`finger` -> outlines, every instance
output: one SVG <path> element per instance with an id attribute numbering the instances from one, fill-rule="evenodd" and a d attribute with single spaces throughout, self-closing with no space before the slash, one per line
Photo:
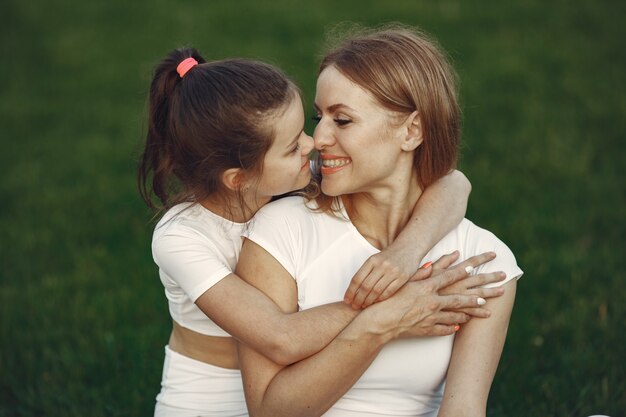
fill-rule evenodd
<path id="1" fill-rule="evenodd" d="M 496 272 L 484 273 L 473 275 L 465 281 L 467 288 L 474 288 L 483 286 L 492 283 L 500 282 L 506 278 L 506 273 L 500 271 Z"/>
<path id="2" fill-rule="evenodd" d="M 384 279 L 384 274 L 375 269 L 369 274 L 361 284 L 356 293 L 353 299 L 351 304 L 353 309 L 358 309 L 362 308 L 364 302 L 367 297 L 375 288 L 378 282 L 382 279 Z M 374 298 L 378 298 L 381 293 L 376 293 Z M 386 282 L 384 286 L 386 288 Z"/>
<path id="3" fill-rule="evenodd" d="M 433 270 L 432 266 L 432 262 L 431 265 L 421 267 L 409 280 L 412 281 L 417 281 L 422 280 L 427 278 L 431 275 Z"/>
<path id="4" fill-rule="evenodd" d="M 432 317 L 435 323 L 449 325 L 460 324 L 465 323 L 469 321 L 471 317 L 464 312 L 458 311 L 441 311 L 432 315 Z"/>
<path id="5" fill-rule="evenodd" d="M 465 308 L 459 309 L 454 311 L 462 312 L 472 317 L 479 318 L 486 318 L 490 317 L 491 313 L 492 312 L 487 309 L 482 307 L 476 307 L 472 308 Z"/>
<path id="6" fill-rule="evenodd" d="M 479 266 L 484 264 L 496 258 L 496 254 L 493 252 L 486 252 L 481 254 L 473 256 L 462 262 L 458 266 L 465 268 L 469 267 L 471 268 L 466 270 L 469 275 L 473 270 Z"/>
<path id="7" fill-rule="evenodd" d="M 427 335 L 432 336 L 445 336 L 453 334 L 461 328 L 458 324 L 449 325 L 437 324 L 432 326 L 431 332 Z"/>
<path id="8" fill-rule="evenodd" d="M 444 336 L 453 334 L 461 328 L 458 324 L 433 324 L 426 327 L 417 326 L 402 333 L 402 338 L 422 337 L 437 336 Z"/>
<path id="9" fill-rule="evenodd" d="M 373 258 L 369 258 L 361 267 L 353 277 L 351 281 L 349 286 L 344 295 L 344 302 L 347 304 L 352 304 L 355 296 L 358 290 L 362 283 L 369 275 L 374 268 L 373 262 L 370 260 Z"/>
<path id="10" fill-rule="evenodd" d="M 378 281 L 374 287 L 366 297 L 362 304 L 362 308 L 365 308 L 372 304 L 376 302 L 380 299 L 382 295 L 387 289 L 390 285 L 399 280 L 391 278 L 391 281 L 388 277 L 384 277 Z"/>
<path id="11" fill-rule="evenodd" d="M 404 284 L 401 280 L 395 280 L 389 284 L 385 289 L 380 296 L 376 301 L 377 302 L 383 301 L 387 299 L 396 293 Z"/>
<path id="12" fill-rule="evenodd" d="M 453 295 L 447 295 L 439 296 L 440 306 L 440 310 L 457 310 L 465 308 L 473 308 L 481 306 L 486 304 L 486 300 L 477 296 L 473 295 L 462 295 L 457 294 Z"/>
<path id="13" fill-rule="evenodd" d="M 430 278 L 430 279 L 436 290 L 442 289 L 452 285 L 461 280 L 468 278 L 468 272 L 460 265 L 453 268 L 450 268 L 442 272 L 437 275 Z"/>
<path id="14" fill-rule="evenodd" d="M 452 285 L 460 281 L 465 278 L 473 272 L 475 268 L 495 258 L 495 252 L 486 252 L 479 255 L 474 256 L 442 272 L 441 272 L 436 276 L 440 279 L 435 284 L 439 285 L 438 289 L 444 288 Z M 469 286 L 465 285 L 466 289 Z"/>
<path id="15" fill-rule="evenodd" d="M 476 295 L 480 297 L 485 299 L 498 297 L 504 294 L 505 290 L 503 287 L 496 287 L 492 288 L 483 288 L 471 289 L 470 294 Z"/>
<path id="16" fill-rule="evenodd" d="M 433 266 L 432 264 L 434 270 L 441 270 L 446 269 L 455 262 L 458 258 L 460 254 L 459 251 L 455 251 L 449 254 L 441 256 L 435 263 L 434 261 Z"/>

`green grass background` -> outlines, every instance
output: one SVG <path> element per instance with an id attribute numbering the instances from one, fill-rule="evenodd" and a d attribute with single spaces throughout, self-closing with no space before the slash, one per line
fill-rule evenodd
<path id="1" fill-rule="evenodd" d="M 0 416 L 151 416 L 170 324 L 166 304 L 150 252 L 151 215 L 139 200 L 135 185 L 135 165 L 145 131 L 145 99 L 153 65 L 170 49 L 183 45 L 195 45 L 208 60 L 232 56 L 257 57 L 283 67 L 302 87 L 309 116 L 318 60 L 323 51 L 325 31 L 338 22 L 348 21 L 371 25 L 394 21 L 418 25 L 435 36 L 448 51 L 461 78 L 461 100 L 465 114 L 461 168 L 474 184 L 467 217 L 498 234 L 513 250 L 526 274 L 520 284 L 507 342 L 490 397 L 489 416 L 623 416 L 626 410 L 625 331 L 626 203 L 624 135 L 626 131 L 624 2 L 519 1 L 285 1 L 111 1 L 7 0 L 0 5 L 0 197 Z"/>

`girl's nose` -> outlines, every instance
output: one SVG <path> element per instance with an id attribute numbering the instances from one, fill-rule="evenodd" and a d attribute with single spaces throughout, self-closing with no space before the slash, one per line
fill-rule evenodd
<path id="1" fill-rule="evenodd" d="M 301 138 L 300 148 L 301 148 L 302 155 L 306 156 L 310 154 L 314 147 L 314 142 L 312 137 L 305 133 L 304 133 L 302 137 Z"/>

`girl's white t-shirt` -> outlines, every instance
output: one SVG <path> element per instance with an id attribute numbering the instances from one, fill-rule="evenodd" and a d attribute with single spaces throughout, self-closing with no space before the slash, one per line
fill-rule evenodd
<path id="1" fill-rule="evenodd" d="M 216 324 L 201 311 L 195 303 L 199 297 L 222 279 L 234 271 L 242 246 L 242 232 L 247 224 L 232 222 L 210 211 L 199 204 L 185 203 L 171 208 L 158 223 L 153 234 L 152 247 L 153 258 L 159 269 L 160 278 L 165 290 L 170 314 L 173 320 L 182 326 L 205 335 L 227 337 L 231 336 Z"/>

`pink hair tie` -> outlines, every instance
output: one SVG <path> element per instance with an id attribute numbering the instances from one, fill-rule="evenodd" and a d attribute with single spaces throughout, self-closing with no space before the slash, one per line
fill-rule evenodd
<path id="1" fill-rule="evenodd" d="M 177 71 L 181 78 L 183 78 L 188 71 L 193 67 L 199 64 L 198 63 L 194 58 L 190 57 L 189 57 L 180 62 L 178 66 L 177 67 Z"/>

